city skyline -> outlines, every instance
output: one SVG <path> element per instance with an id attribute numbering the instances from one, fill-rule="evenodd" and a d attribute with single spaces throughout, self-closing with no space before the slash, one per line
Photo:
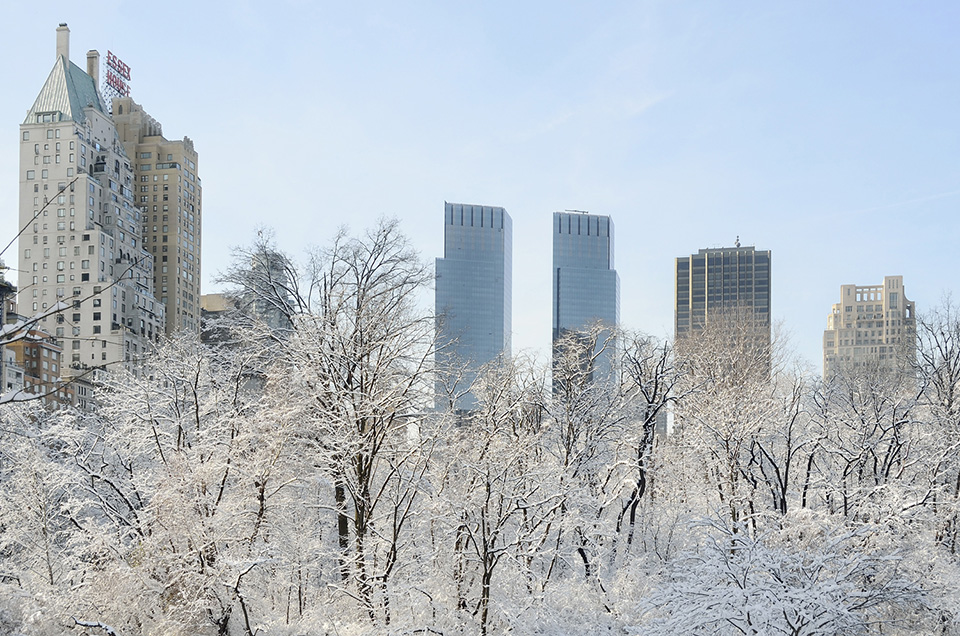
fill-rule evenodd
<path id="1" fill-rule="evenodd" d="M 943 2 L 908 9 L 888 2 L 864 9 L 817 4 L 789 7 L 746 3 L 719 8 L 695 5 L 619 4 L 600 12 L 563 7 L 545 14 L 543 5 L 524 6 L 507 25 L 502 4 L 458 9 L 429 5 L 404 12 L 394 7 L 289 7 L 296 17 L 278 20 L 264 7 L 244 5 L 222 10 L 191 6 L 192 24 L 140 10 L 90 12 L 66 3 L 39 11 L 17 6 L 1 31 L 12 50 L 22 53 L 4 72 L 8 96 L 1 115 L 9 122 L 22 121 L 26 104 L 36 96 L 37 78 L 48 72 L 53 30 L 58 22 L 69 22 L 77 51 L 113 51 L 133 68 L 133 97 L 176 134 L 189 133 L 203 157 L 205 224 L 203 293 L 219 291 L 213 281 L 229 264 L 230 247 L 252 243 L 259 225 L 272 224 L 280 247 L 295 257 L 328 240 L 345 219 L 356 229 L 371 226 L 381 214 L 397 215 L 423 259 L 439 253 L 443 235 L 430 220 L 442 200 L 495 201 L 512 212 L 517 240 L 515 268 L 530 274 L 515 280 L 513 351 L 534 350 L 549 357 L 548 215 L 575 207 L 617 218 L 624 326 L 664 337 L 673 334 L 673 257 L 701 247 L 730 245 L 734 237 L 773 250 L 779 260 L 771 306 L 812 370 L 819 369 L 825 315 L 842 283 L 895 273 L 908 280 L 920 314 L 957 286 L 946 256 L 959 237 L 952 214 L 960 200 L 956 112 L 960 82 L 948 51 L 958 48 L 949 30 L 960 10 Z M 0 205 L 4 227 L 16 226 L 17 139 L 0 139 Z M 452 46 L 429 35 L 466 29 L 477 35 L 471 43 Z M 162 50 L 145 42 L 151 31 L 183 33 Z M 276 140 L 279 144 L 253 149 L 249 140 Z M 293 108 L 303 117 L 276 125 Z M 811 263 L 810 249 L 832 256 Z M 903 227 L 895 238 L 884 228 Z M 11 249 L 3 258 L 16 268 Z"/>

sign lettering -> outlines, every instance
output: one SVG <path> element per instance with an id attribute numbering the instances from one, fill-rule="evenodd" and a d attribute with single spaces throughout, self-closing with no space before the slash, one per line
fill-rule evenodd
<path id="1" fill-rule="evenodd" d="M 121 78 L 127 81 L 131 81 L 130 67 L 112 53 L 113 52 L 108 50 L 107 61 L 107 65 L 111 68 L 116 71 Z"/>
<path id="2" fill-rule="evenodd" d="M 112 99 L 119 97 L 128 97 L 131 93 L 131 68 L 112 52 L 109 49 L 104 60 L 102 77 L 103 81 L 103 93 L 112 109 Z"/>

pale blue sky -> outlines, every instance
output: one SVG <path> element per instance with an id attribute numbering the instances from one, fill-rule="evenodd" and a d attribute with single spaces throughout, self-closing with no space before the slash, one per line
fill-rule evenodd
<path id="1" fill-rule="evenodd" d="M 884 275 L 903 274 L 907 294 L 923 311 L 957 286 L 960 190 L 960 5 L 952 2 L 722 2 L 334 3 L 284 2 L 44 3 L 6 7 L 0 33 L 8 59 L 0 72 L 5 84 L 0 109 L 0 220 L 11 236 L 16 222 L 18 126 L 54 63 L 56 23 L 70 24 L 72 61 L 83 67 L 87 49 L 112 50 L 133 68 L 133 97 L 163 124 L 167 138 L 192 137 L 198 150 L 204 188 L 203 291 L 216 291 L 210 281 L 228 264 L 230 247 L 249 243 L 261 224 L 274 228 L 279 246 L 294 255 L 326 242 L 343 222 L 359 231 L 383 215 L 397 216 L 426 260 L 441 255 L 443 200 L 505 206 L 514 219 L 514 347 L 546 351 L 550 332 L 550 218 L 555 210 L 580 209 L 614 217 L 624 325 L 664 336 L 673 333 L 673 259 L 703 247 L 730 246 L 735 239 L 773 252 L 773 308 L 800 354 L 819 370 L 822 329 L 842 283 L 879 284 Z"/>

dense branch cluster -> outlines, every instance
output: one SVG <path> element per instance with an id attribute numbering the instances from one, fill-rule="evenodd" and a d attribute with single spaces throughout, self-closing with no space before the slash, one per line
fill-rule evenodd
<path id="1" fill-rule="evenodd" d="M 560 342 L 550 368 L 522 358 L 500 361 L 481 371 L 472 389 L 479 407 L 469 414 L 433 411 L 434 318 L 418 310 L 431 276 L 392 221 L 360 237 L 342 234 L 301 269 L 263 242 L 241 256 L 225 278 L 236 286 L 238 310 L 220 319 L 212 345 L 184 336 L 164 343 L 137 376 L 118 371 L 102 386 L 97 413 L 43 412 L 36 405 L 7 404 L 0 411 L 0 632 L 15 634 L 393 634 L 958 634 L 960 498 L 960 319 L 950 304 L 920 320 L 917 364 L 838 377 L 825 383 L 792 370 L 776 340 L 769 348 L 748 329 L 705 328 L 679 343 L 597 327 Z M 598 354 L 613 351 L 617 360 L 613 375 L 594 373 Z"/>

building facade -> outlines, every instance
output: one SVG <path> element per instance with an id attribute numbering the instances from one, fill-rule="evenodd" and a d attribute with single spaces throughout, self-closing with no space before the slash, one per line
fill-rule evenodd
<path id="1" fill-rule="evenodd" d="M 25 337 L 7 346 L 12 353 L 17 365 L 24 370 L 22 389 L 26 394 L 36 395 L 43 405 L 49 407 L 59 405 L 76 403 L 75 384 L 64 380 L 63 375 L 66 369 L 61 366 L 63 362 L 63 352 L 58 340 L 39 330 L 31 330 L 26 333 Z"/>
<path id="2" fill-rule="evenodd" d="M 20 128 L 19 225 L 25 228 L 18 245 L 20 261 L 19 312 L 28 315 L 46 314 L 37 327 L 53 335 L 62 348 L 64 375 L 122 363 L 135 371 L 137 358 L 157 341 L 165 323 L 164 307 L 153 293 L 154 258 L 142 245 L 142 216 L 134 201 L 135 172 L 97 86 L 99 55 L 95 50 L 87 54 L 87 72 L 69 61 L 69 30 L 64 23 L 57 30 L 56 62 Z"/>
<path id="3" fill-rule="evenodd" d="M 886 276 L 881 285 L 867 286 L 841 285 L 841 301 L 833 305 L 823 337 L 823 379 L 828 379 L 842 372 L 870 371 L 879 368 L 894 369 L 900 363 L 914 361 L 916 353 L 916 323 L 914 303 L 906 298 L 902 276 Z"/>
<path id="4" fill-rule="evenodd" d="M 614 261 L 614 225 L 611 217 L 580 212 L 557 212 L 553 214 L 552 329 L 555 363 L 557 354 L 556 343 L 568 332 L 584 332 L 598 323 L 616 329 L 619 325 L 620 304 L 619 287 L 620 283 Z M 608 346 L 598 361 L 598 371 L 609 374 L 614 353 Z M 597 348 L 604 346 L 603 342 L 598 341 Z"/>
<path id="5" fill-rule="evenodd" d="M 153 256 L 155 264 L 153 283 L 166 314 L 165 333 L 169 336 L 180 330 L 198 332 L 200 327 L 202 187 L 197 171 L 198 156 L 191 139 L 169 140 L 163 136 L 161 125 L 128 96 L 112 99 L 112 115 L 120 139 L 134 171 L 134 200 L 143 217 L 143 245 Z"/>
<path id="6" fill-rule="evenodd" d="M 769 347 L 771 320 L 771 251 L 757 251 L 754 246 L 741 246 L 738 239 L 734 247 L 726 248 L 700 249 L 696 254 L 676 258 L 675 337 L 679 339 L 705 328 L 711 321 L 750 321 L 750 326 Z"/>
<path id="7" fill-rule="evenodd" d="M 436 259 L 435 305 L 437 320 L 438 349 L 436 359 L 438 374 L 436 403 L 438 408 L 469 410 L 476 406 L 476 398 L 467 389 L 473 382 L 480 367 L 511 353 L 512 313 L 512 219 L 503 207 L 495 207 L 444 202 L 444 257 Z"/>

